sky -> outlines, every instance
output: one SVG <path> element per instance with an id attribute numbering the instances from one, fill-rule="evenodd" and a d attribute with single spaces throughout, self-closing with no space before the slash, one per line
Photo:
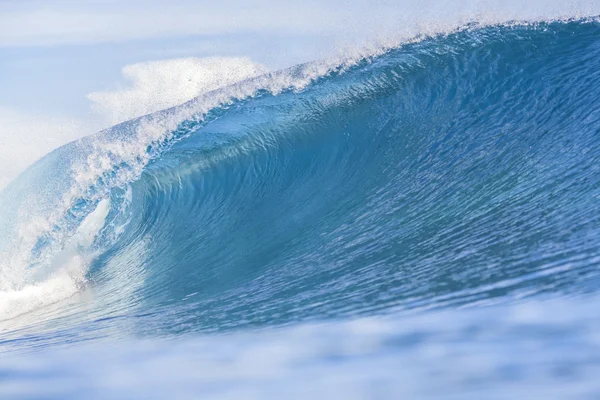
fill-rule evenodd
<path id="1" fill-rule="evenodd" d="M 596 0 L 460 0 L 278 0 L 222 0 L 216 1 L 168 0 L 0 0 L 0 189 L 26 167 L 52 149 L 77 138 L 130 118 L 183 102 L 206 90 L 260 73 L 326 57 L 359 44 L 437 31 L 473 20 L 497 20 L 544 15 L 600 15 L 600 1 Z"/>
<path id="2" fill-rule="evenodd" d="M 328 21 L 318 22 L 314 20 L 332 14 L 322 10 L 310 16 L 301 15 L 307 7 L 299 7 L 290 2 L 284 6 L 274 7 L 265 1 L 222 1 L 218 2 L 186 1 L 70 1 L 0 0 L 0 88 L 0 107 L 10 107 L 54 114 L 58 113 L 79 116 L 84 115 L 90 105 L 85 102 L 86 94 L 122 84 L 121 71 L 124 66 L 147 61 L 188 57 L 225 56 L 247 56 L 272 68 L 279 68 L 319 56 L 332 38 L 317 28 L 319 24 L 327 26 Z M 209 6 L 216 3 L 219 7 Z"/>
<path id="3" fill-rule="evenodd" d="M 184 102 L 213 86 L 206 85 L 207 77 L 222 84 L 270 70 L 274 70 L 323 57 L 336 41 L 336 35 L 321 28 L 344 19 L 343 12 L 335 13 L 308 0 L 300 6 L 294 2 L 246 1 L 146 1 L 0 0 L 0 189 L 26 167 L 49 151 L 70 141 L 135 116 Z M 221 61 L 220 68 L 203 61 L 207 56 Z M 227 76 L 221 73 L 224 69 L 234 72 Z"/>

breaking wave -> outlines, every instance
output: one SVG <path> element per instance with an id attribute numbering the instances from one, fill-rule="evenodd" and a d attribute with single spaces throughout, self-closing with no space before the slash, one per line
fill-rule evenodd
<path id="1" fill-rule="evenodd" d="M 306 342 L 332 345 L 325 338 L 347 336 L 343 343 L 363 342 L 364 335 L 344 330 L 351 319 L 366 323 L 376 316 L 387 316 L 374 325 L 383 344 L 404 320 L 424 327 L 422 319 L 401 316 L 427 309 L 442 309 L 439 320 L 427 322 L 426 336 L 445 333 L 455 314 L 464 329 L 490 324 L 480 311 L 452 311 L 465 306 L 488 305 L 500 316 L 509 304 L 552 298 L 565 315 L 580 302 L 568 298 L 597 292 L 600 255 L 600 24 L 594 19 L 481 26 L 475 25 L 330 62 L 311 63 L 245 80 L 207 93 L 182 105 L 133 120 L 60 148 L 37 162 L 0 194 L 0 320 L 5 327 L 0 337 L 7 349 L 103 338 L 162 337 L 294 324 L 291 335 L 303 326 L 316 329 Z M 247 336 L 238 332 L 235 340 L 222 335 L 214 339 L 217 357 Z M 280 337 L 274 342 L 290 353 L 292 342 Z M 308 321 L 339 321 L 325 328 Z M 453 338 L 437 337 L 430 343 L 443 345 Z M 425 363 L 414 374 L 430 376 Z M 596 323 L 582 315 L 582 326 Z"/>

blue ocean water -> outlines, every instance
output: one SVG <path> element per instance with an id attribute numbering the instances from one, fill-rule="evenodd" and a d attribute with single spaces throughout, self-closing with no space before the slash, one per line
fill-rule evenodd
<path id="1" fill-rule="evenodd" d="M 36 163 L 0 194 L 0 352 L 0 394 L 4 398 L 303 398 L 504 397 L 593 398 L 600 396 L 600 319 L 597 314 L 600 254 L 600 23 L 592 19 L 491 26 L 468 26 L 448 34 L 423 38 L 359 58 L 301 65 L 207 93 L 183 105 L 133 120 L 60 148 Z"/>

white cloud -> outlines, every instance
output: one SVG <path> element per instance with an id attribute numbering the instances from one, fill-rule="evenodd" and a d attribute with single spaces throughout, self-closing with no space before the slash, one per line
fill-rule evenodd
<path id="1" fill-rule="evenodd" d="M 0 108 L 0 190 L 4 187 L 21 172 L 27 167 L 47 153 L 60 146 L 92 132 L 91 126 L 75 119 L 56 117 L 33 115 L 6 108 Z"/>
<path id="2" fill-rule="evenodd" d="M 243 57 L 228 58 L 222 57 L 212 57 L 208 58 L 186 58 L 147 62 L 125 66 L 122 70 L 123 77 L 130 82 L 130 86 L 120 90 L 89 93 L 88 98 L 93 102 L 92 109 L 112 125 L 136 117 L 183 103 L 205 92 L 217 89 L 266 72 L 266 68 Z"/>

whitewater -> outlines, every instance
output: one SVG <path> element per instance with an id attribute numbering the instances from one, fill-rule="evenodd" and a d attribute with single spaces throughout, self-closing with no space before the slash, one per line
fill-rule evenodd
<path id="1" fill-rule="evenodd" d="M 321 59 L 273 72 L 242 60 L 206 59 L 202 65 L 220 71 L 227 65 L 236 71 L 208 78 L 179 97 L 157 99 L 151 109 L 114 110 L 115 120 L 149 112 L 57 148 L 30 166 L 0 192 L 0 397 L 13 399 L 112 398 L 442 398 L 594 398 L 600 395 L 600 319 L 596 311 L 600 296 L 600 6 L 592 2 L 533 2 L 527 6 L 515 3 L 473 2 L 469 12 L 452 12 L 444 18 L 416 14 L 410 24 L 389 28 L 362 44 Z M 183 104 L 163 109 L 189 93 L 200 94 Z"/>

